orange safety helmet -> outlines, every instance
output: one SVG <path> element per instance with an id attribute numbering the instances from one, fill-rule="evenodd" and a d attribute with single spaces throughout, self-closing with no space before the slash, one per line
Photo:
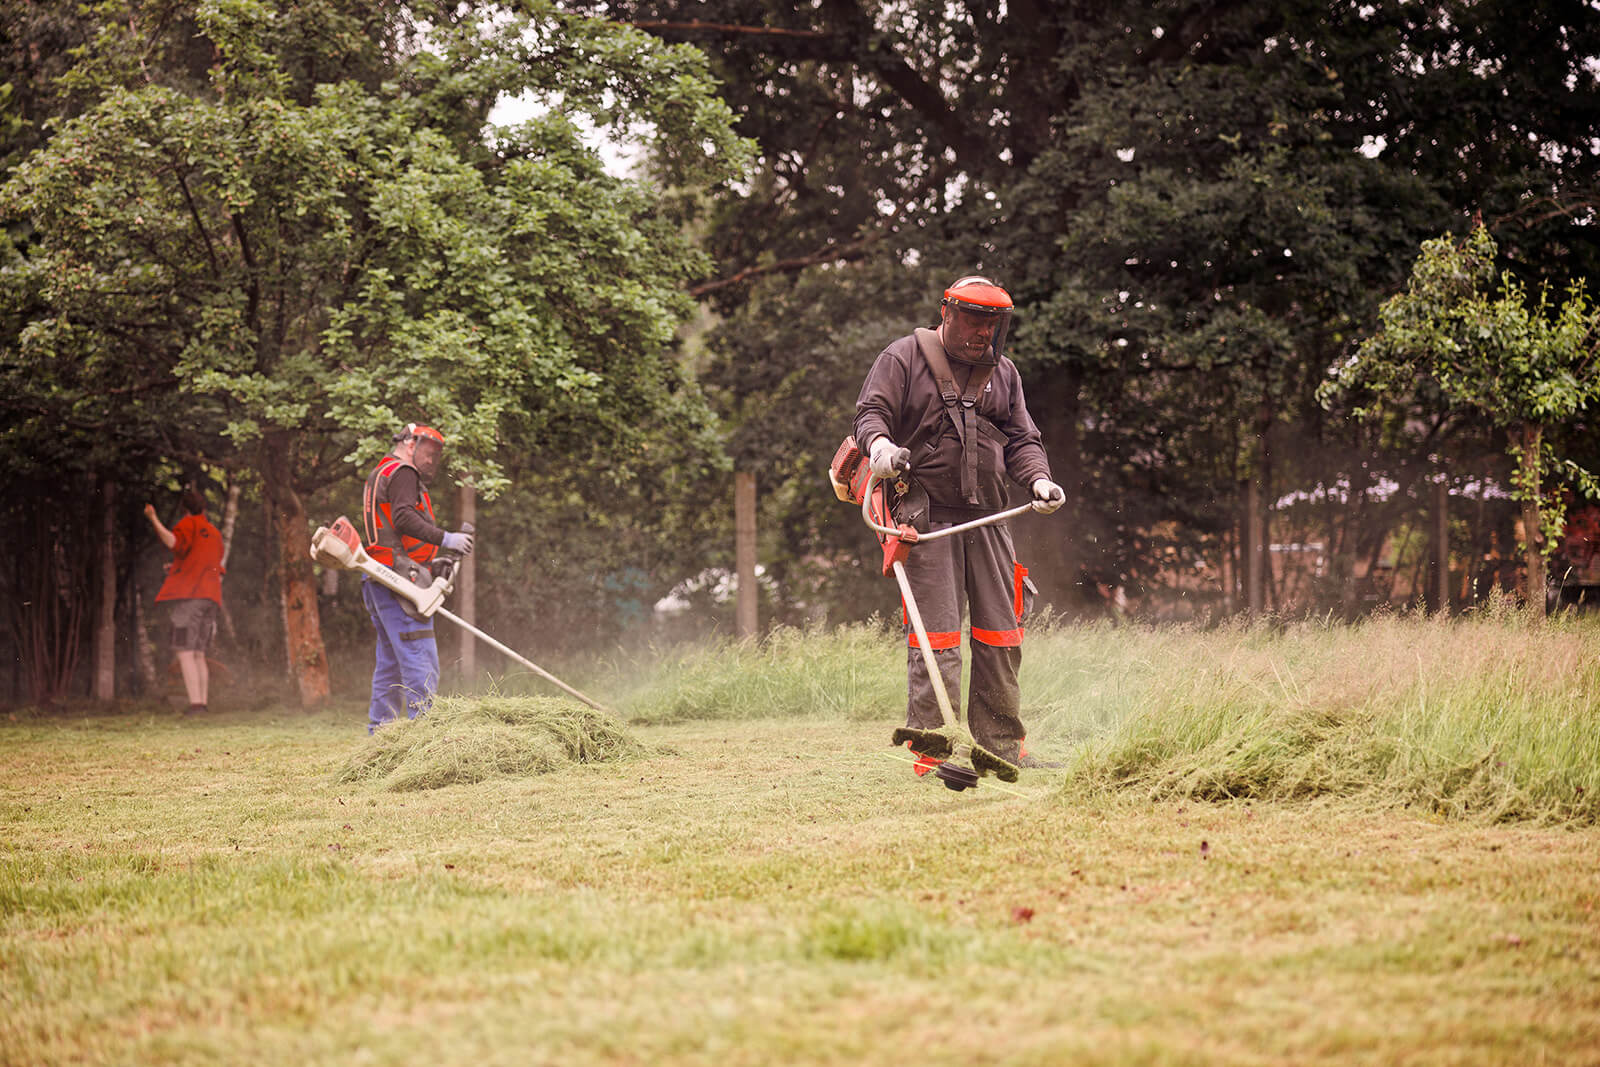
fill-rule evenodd
<path id="1" fill-rule="evenodd" d="M 973 363 L 998 364 L 1004 352 L 1006 337 L 1014 306 L 1008 291 L 983 276 L 964 276 L 951 284 L 944 292 L 941 302 L 945 349 L 951 357 Z"/>

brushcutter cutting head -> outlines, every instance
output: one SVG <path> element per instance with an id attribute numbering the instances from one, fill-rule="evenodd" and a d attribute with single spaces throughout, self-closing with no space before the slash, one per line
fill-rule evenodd
<path id="1" fill-rule="evenodd" d="M 946 761 L 939 764 L 934 771 L 935 776 L 941 780 L 947 788 L 953 791 L 963 791 L 970 788 L 976 788 L 979 783 L 979 775 L 975 770 L 950 761 Z"/>

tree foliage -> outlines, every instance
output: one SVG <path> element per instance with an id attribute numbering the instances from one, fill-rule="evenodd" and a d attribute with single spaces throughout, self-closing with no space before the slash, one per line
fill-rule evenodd
<path id="1" fill-rule="evenodd" d="M 9 270 L 19 324 L 5 363 L 20 410 L 148 440 L 157 425 L 179 451 L 258 472 L 278 532 L 279 572 L 291 634 L 290 662 L 309 701 L 326 689 L 304 679 L 321 655 L 309 582 L 304 496 L 362 471 L 406 420 L 425 419 L 446 432 L 461 475 L 491 497 L 506 486 L 507 455 L 563 466 L 544 446 L 557 437 L 603 441 L 623 479 L 629 457 L 679 421 L 704 422 L 670 355 L 675 327 L 692 309 L 685 282 L 707 268 L 655 186 L 610 176 L 577 123 L 649 122 L 657 175 L 685 185 L 735 176 L 745 152 L 696 52 L 537 4 L 518 13 L 425 5 L 373 7 L 328 0 L 281 12 L 252 0 L 209 0 L 193 5 L 131 6 L 126 19 L 100 21 L 96 44 L 62 80 L 81 87 L 88 101 L 10 174 L 0 205 L 28 234 Z M 484 117 L 502 93 L 539 94 L 551 108 L 539 118 L 485 137 Z M 34 448 L 38 432 L 15 426 L 18 450 Z"/>
<path id="2" fill-rule="evenodd" d="M 1480 209 L 1522 261 L 1552 279 L 1583 272 L 1595 254 L 1580 225 L 1595 205 L 1597 161 L 1592 151 L 1600 28 L 1582 3 L 1286 3 L 986 4 L 825 0 L 797 7 L 749 1 L 622 0 L 593 6 L 669 39 L 693 41 L 710 54 L 745 131 L 762 146 L 756 179 L 721 195 L 708 241 L 719 269 L 697 287 L 722 317 L 706 376 L 736 427 L 740 459 L 762 470 L 817 471 L 836 444 L 861 374 L 881 345 L 931 318 L 939 288 L 969 270 L 995 273 L 1019 299 L 1013 346 L 1070 507 L 1065 521 L 1018 524 L 1017 536 L 1056 605 L 1082 609 L 1096 585 L 1152 589 L 1237 553 L 1248 481 L 1267 497 L 1353 480 L 1418 485 L 1429 454 L 1445 446 L 1475 457 L 1484 434 L 1468 420 L 1391 423 L 1383 437 L 1316 401 L 1327 367 L 1347 356 L 1422 241 Z M 825 532 L 834 523 L 800 514 L 828 508 L 824 483 L 763 497 L 767 527 Z M 787 565 L 840 574 L 866 543 L 858 536 L 790 541 Z M 763 404 L 775 382 L 795 402 Z"/>
<path id="3" fill-rule="evenodd" d="M 1600 373 L 1595 354 L 1600 342 L 1600 315 L 1581 280 L 1570 281 L 1563 301 L 1554 304 L 1547 286 L 1530 302 L 1525 284 L 1510 272 L 1496 269 L 1497 244 L 1484 226 L 1476 224 L 1463 241 L 1447 235 L 1424 243 L 1405 290 L 1384 302 L 1377 331 L 1335 370 L 1324 397 L 1349 389 L 1364 396 L 1355 413 L 1367 414 L 1382 402 L 1411 397 L 1420 384 L 1434 384 L 1447 402 L 1476 410 L 1512 434 L 1510 450 L 1516 463 L 1515 496 L 1525 504 L 1530 609 L 1543 614 L 1543 559 L 1560 543 L 1565 523 L 1565 498 L 1550 481 L 1551 468 L 1563 467 L 1593 495 L 1596 486 L 1592 474 L 1555 455 L 1547 431 L 1572 421 L 1600 396 Z"/>

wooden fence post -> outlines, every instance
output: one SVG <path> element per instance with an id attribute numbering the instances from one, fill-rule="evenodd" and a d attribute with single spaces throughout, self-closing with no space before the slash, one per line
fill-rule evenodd
<path id="1" fill-rule="evenodd" d="M 758 591 L 756 581 L 756 475 L 752 472 L 738 470 L 735 474 L 735 517 L 737 597 L 736 604 L 735 633 L 738 638 L 754 637 L 758 631 Z"/>
<path id="2" fill-rule="evenodd" d="M 460 571 L 456 585 L 458 615 L 468 624 L 477 626 L 475 601 L 476 569 L 475 556 L 469 554 L 459 563 Z M 458 627 L 460 671 L 464 688 L 475 686 L 477 675 L 475 638 L 469 631 Z M 459 522 L 476 524 L 476 504 L 475 489 L 470 485 L 461 485 L 458 489 L 458 509 Z"/>

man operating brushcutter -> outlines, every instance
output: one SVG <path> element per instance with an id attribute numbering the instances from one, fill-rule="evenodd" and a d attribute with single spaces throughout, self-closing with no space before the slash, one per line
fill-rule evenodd
<path id="1" fill-rule="evenodd" d="M 365 483 L 363 509 L 368 555 L 417 584 L 425 587 L 431 581 L 427 567 L 440 548 L 465 557 L 473 550 L 473 536 L 469 531 L 450 532 L 436 525 L 426 484 L 439 470 L 445 441 L 443 435 L 432 427 L 410 423 L 394 437 L 394 448 L 378 464 Z M 403 706 L 412 720 L 427 709 L 437 688 L 440 666 L 432 616 L 419 619 L 407 613 L 401 598 L 380 583 L 363 576 L 362 595 L 376 631 L 376 659 L 369 710 L 368 732 L 398 717 Z"/>
<path id="2" fill-rule="evenodd" d="M 1052 512 L 1064 502 L 1064 491 L 1053 480 L 1039 433 L 1026 408 L 1021 377 L 1004 349 L 1013 303 L 1007 291 L 987 278 L 967 275 L 944 290 L 938 329 L 920 329 L 891 343 L 875 360 L 859 394 L 854 425 L 854 439 L 870 458 L 871 470 L 886 481 L 914 482 L 927 495 L 926 532 L 973 520 L 1007 507 L 1006 476 L 1030 489 L 1039 511 Z M 1025 754 L 1018 681 L 1024 616 L 1033 596 L 1026 569 L 1017 561 L 1010 533 L 1004 524 L 982 526 L 916 547 L 905 561 L 908 583 L 921 614 L 946 691 L 959 708 L 963 607 L 970 615 L 971 670 L 967 720 L 974 741 L 1005 761 L 1024 767 L 1038 764 Z M 908 727 L 921 732 L 942 726 L 941 712 L 913 627 L 908 623 Z M 914 749 L 919 776 L 934 768 L 939 761 Z M 920 509 L 921 492 L 912 492 L 902 502 Z"/>

